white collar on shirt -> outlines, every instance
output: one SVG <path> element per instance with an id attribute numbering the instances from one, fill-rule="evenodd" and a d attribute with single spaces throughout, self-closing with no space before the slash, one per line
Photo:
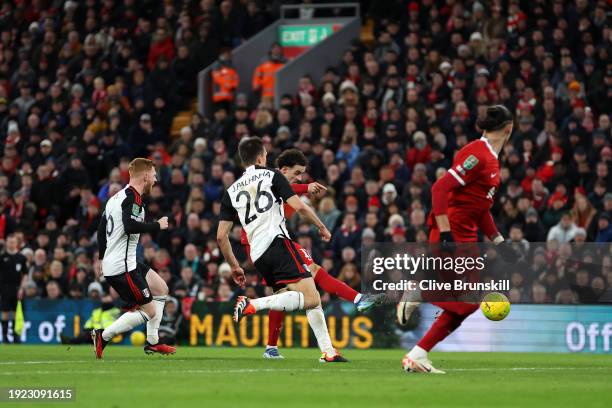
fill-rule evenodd
<path id="1" fill-rule="evenodd" d="M 490 151 L 497 160 L 498 156 L 498 155 L 492 147 L 487 138 L 483 135 L 480 140 L 484 141 L 486 145 Z"/>

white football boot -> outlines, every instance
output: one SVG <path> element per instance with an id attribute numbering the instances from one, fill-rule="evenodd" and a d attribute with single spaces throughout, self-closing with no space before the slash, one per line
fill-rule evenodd
<path id="1" fill-rule="evenodd" d="M 404 357 L 402 361 L 402 365 L 403 369 L 407 372 L 415 372 L 431 374 L 445 374 L 445 371 L 440 370 L 435 368 L 427 357 L 412 357 L 410 354 L 412 353 L 407 353 Z"/>

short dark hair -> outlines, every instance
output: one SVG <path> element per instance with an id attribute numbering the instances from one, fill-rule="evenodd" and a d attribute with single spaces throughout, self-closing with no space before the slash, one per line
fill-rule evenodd
<path id="1" fill-rule="evenodd" d="M 508 124 L 513 122 L 513 117 L 511 113 L 505 106 L 501 105 L 488 106 L 485 117 L 477 121 L 477 125 L 481 130 L 488 131 L 495 131 L 501 129 Z"/>
<path id="2" fill-rule="evenodd" d="M 284 167 L 292 167 L 296 165 L 307 166 L 308 162 L 306 157 L 303 152 L 297 149 L 290 149 L 281 153 L 276 160 L 276 167 L 280 169 Z"/>
<path id="3" fill-rule="evenodd" d="M 259 155 L 263 154 L 264 150 L 264 145 L 262 140 L 258 137 L 250 137 L 242 139 L 239 144 L 238 149 L 241 160 L 244 165 L 251 165 L 255 164 L 256 160 Z"/>

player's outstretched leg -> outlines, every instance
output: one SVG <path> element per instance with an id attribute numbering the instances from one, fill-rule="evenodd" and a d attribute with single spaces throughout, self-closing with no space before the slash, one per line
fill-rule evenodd
<path id="1" fill-rule="evenodd" d="M 280 334 L 285 313 L 281 311 L 270 310 L 268 315 L 269 317 L 268 329 L 269 327 L 268 335 L 268 339 L 266 349 L 263 355 L 264 359 L 283 359 L 284 357 L 279 353 L 278 346 L 278 341 Z"/>
<path id="2" fill-rule="evenodd" d="M 253 314 L 260 310 L 292 311 L 304 309 L 305 305 L 304 295 L 300 292 L 291 290 L 285 292 L 265 297 L 254 299 L 250 299 L 245 296 L 238 296 L 234 309 L 233 318 L 234 322 L 238 322 L 245 316 Z"/>
<path id="3" fill-rule="evenodd" d="M 462 302 L 433 302 L 433 304 L 443 308 L 443 311 L 434 322 L 431 327 L 412 350 L 406 354 L 402 362 L 404 370 L 411 372 L 438 373 L 445 373 L 434 367 L 428 357 L 428 352 L 437 344 L 444 339 L 459 327 L 464 320 L 478 308 L 477 304 L 466 303 Z"/>
<path id="4" fill-rule="evenodd" d="M 309 269 L 314 278 L 315 284 L 329 294 L 335 295 L 344 300 L 346 300 L 355 304 L 359 312 L 364 312 L 374 306 L 381 305 L 384 301 L 384 295 L 374 295 L 362 294 L 352 288 L 345 283 L 333 277 L 322 267 L 314 263 L 309 265 Z"/>
<path id="5" fill-rule="evenodd" d="M 153 299 L 152 303 L 155 309 L 155 315 L 147 323 L 147 339 L 144 346 L 144 352 L 147 354 L 159 354 L 166 355 L 173 354 L 177 351 L 174 346 L 163 344 L 159 344 L 159 328 L 163 316 L 163 312 L 168 292 L 168 288 L 164 280 L 153 270 L 149 269 L 146 275 L 147 283 L 153 296 L 152 299 Z"/>
<path id="6" fill-rule="evenodd" d="M 360 294 L 359 299 L 355 302 L 358 312 L 364 312 L 375 306 L 383 304 L 385 299 L 386 298 L 384 294 Z"/>

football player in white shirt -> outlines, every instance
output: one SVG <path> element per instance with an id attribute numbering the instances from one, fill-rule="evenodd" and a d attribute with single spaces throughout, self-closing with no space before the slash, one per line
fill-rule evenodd
<path id="1" fill-rule="evenodd" d="M 157 180 L 153 161 L 142 158 L 135 158 L 129 165 L 130 180 L 128 185 L 108 200 L 98 230 L 99 259 L 101 259 L 101 270 L 106 280 L 115 290 L 134 310 L 126 312 L 105 329 L 92 330 L 92 335 L 96 358 L 102 358 L 104 348 L 111 339 L 121 333 L 126 332 L 144 323 L 147 327 L 147 338 L 144 348 L 145 353 L 174 354 L 176 350 L 173 346 L 158 343 L 159 339 L 158 332 L 168 291 L 165 281 L 153 270 L 147 266 L 136 261 L 136 249 L 141 233 L 152 233 L 168 228 L 168 217 L 162 217 L 157 221 L 148 223 L 144 221 L 145 216 L 142 195 L 148 194 Z"/>
<path id="2" fill-rule="evenodd" d="M 293 191 L 287 179 L 278 170 L 266 168 L 267 153 L 261 139 L 256 137 L 242 139 L 238 149 L 241 160 L 246 169 L 243 175 L 227 189 L 222 198 L 220 220 L 217 233 L 217 238 L 221 251 L 232 269 L 232 274 L 235 282 L 244 288 L 246 281 L 244 272 L 234 254 L 229 239 L 229 234 L 235 221 L 239 221 L 246 232 L 250 246 L 250 256 L 257 270 L 265 279 L 267 284 L 272 287 L 284 285 L 288 291 L 261 298 L 249 299 L 244 296 L 239 296 L 234 309 L 234 319 L 237 323 L 243 316 L 255 313 L 260 310 L 291 311 L 305 309 L 308 319 L 323 354 L 323 358 L 328 362 L 343 362 L 347 361 L 333 348 L 322 309 L 319 295 L 312 277 L 294 243 L 290 238 L 285 224 L 284 207 L 285 202 L 301 215 L 313 222 L 319 230 L 321 239 L 326 242 L 332 237 L 330 233 L 311 208 L 304 204 Z"/>

